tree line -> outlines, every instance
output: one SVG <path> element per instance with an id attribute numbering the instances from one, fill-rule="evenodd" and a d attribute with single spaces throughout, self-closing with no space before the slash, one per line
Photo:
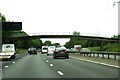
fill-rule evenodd
<path id="1" fill-rule="evenodd" d="M 67 42 L 66 42 L 64 46 L 68 48 L 74 48 L 74 45 L 81 45 L 83 47 L 100 47 L 102 43 L 100 42 L 102 41 L 92 40 L 87 40 L 76 38 L 69 38 L 71 39 Z M 107 50 L 111 49 L 112 52 L 112 48 L 117 48 L 113 51 L 120 51 L 120 43 L 116 42 L 106 41 L 103 42 L 104 49 L 102 50 Z M 120 35 L 115 35 L 110 38 L 119 38 L 120 40 Z M 80 35 L 80 32 L 78 32 L 74 31 L 73 34 L 74 35 Z"/>

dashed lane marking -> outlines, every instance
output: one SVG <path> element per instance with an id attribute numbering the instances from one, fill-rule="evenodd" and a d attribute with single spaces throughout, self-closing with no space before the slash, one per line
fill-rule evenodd
<path id="1" fill-rule="evenodd" d="M 53 66 L 53 64 L 50 64 L 50 66 Z"/>
<path id="2" fill-rule="evenodd" d="M 14 61 L 13 63 L 15 63 Z"/>
<path id="3" fill-rule="evenodd" d="M 60 75 L 64 75 L 61 71 L 57 71 L 58 74 Z"/>
<path id="4" fill-rule="evenodd" d="M 8 66 L 5 66 L 6 69 Z"/>
<path id="5" fill-rule="evenodd" d="M 44 59 L 45 59 L 43 56 L 43 55 L 40 56 Z"/>
<path id="6" fill-rule="evenodd" d="M 46 62 L 49 62 L 47 59 Z"/>

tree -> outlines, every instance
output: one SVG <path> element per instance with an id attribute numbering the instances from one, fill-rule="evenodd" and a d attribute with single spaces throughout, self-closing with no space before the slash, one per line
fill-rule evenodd
<path id="1" fill-rule="evenodd" d="M 116 35 L 115 35 L 111 38 L 120 38 L 120 34 Z"/>
<path id="2" fill-rule="evenodd" d="M 4 14 L 3 16 L 0 12 L 0 22 L 6 22 L 6 18 Z"/>
<path id="3" fill-rule="evenodd" d="M 34 47 L 38 48 L 42 47 L 42 40 L 38 39 L 30 39 L 32 40 L 27 40 L 27 48 L 32 47 L 30 46 L 34 46 Z"/>
<path id="4" fill-rule="evenodd" d="M 61 43 L 53 43 L 52 45 L 56 47 L 61 45 L 59 44 Z"/>
<path id="5" fill-rule="evenodd" d="M 51 41 L 45 41 L 43 44 L 43 46 L 51 46 Z"/>
<path id="6" fill-rule="evenodd" d="M 80 32 L 78 32 L 74 31 L 73 34 L 74 35 L 80 35 Z"/>

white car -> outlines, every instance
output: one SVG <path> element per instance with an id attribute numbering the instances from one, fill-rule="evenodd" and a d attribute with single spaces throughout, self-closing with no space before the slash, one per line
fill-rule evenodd
<path id="1" fill-rule="evenodd" d="M 86 48 L 83 48 L 79 51 L 82 52 L 90 52 L 90 49 Z"/>

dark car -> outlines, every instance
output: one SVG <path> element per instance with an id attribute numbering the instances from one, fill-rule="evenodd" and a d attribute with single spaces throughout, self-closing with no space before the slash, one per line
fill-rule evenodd
<path id="1" fill-rule="evenodd" d="M 39 48 L 38 47 L 37 52 L 41 52 L 41 49 Z"/>
<path id="2" fill-rule="evenodd" d="M 53 54 L 53 58 L 56 59 L 58 57 L 64 57 L 68 59 L 69 58 L 69 54 L 67 49 L 64 47 L 60 47 L 56 48 Z"/>
<path id="3" fill-rule="evenodd" d="M 29 47 L 28 52 L 31 56 L 31 54 L 36 54 L 37 56 L 37 53 L 36 48 L 30 48 Z"/>

